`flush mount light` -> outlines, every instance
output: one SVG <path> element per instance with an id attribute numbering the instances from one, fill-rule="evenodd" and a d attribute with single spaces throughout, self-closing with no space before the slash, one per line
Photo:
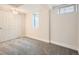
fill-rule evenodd
<path id="1" fill-rule="evenodd" d="M 11 8 L 12 13 L 14 14 L 18 14 L 18 12 L 15 8 Z"/>
<path id="2" fill-rule="evenodd" d="M 19 13 L 15 10 L 11 11 L 14 13 L 12 14 L 17 14 Z"/>

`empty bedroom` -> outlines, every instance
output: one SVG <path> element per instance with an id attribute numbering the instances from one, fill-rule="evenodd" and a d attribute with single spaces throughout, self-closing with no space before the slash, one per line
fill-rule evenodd
<path id="1" fill-rule="evenodd" d="M 78 55 L 79 53 L 79 5 L 77 4 L 0 4 L 0 55 Z"/>

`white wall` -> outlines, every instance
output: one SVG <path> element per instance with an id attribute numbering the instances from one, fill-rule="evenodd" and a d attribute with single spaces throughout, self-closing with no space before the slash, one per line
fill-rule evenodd
<path id="1" fill-rule="evenodd" d="M 79 4 L 78 6 L 78 11 L 77 15 L 78 23 L 78 36 L 77 34 L 78 38 L 77 43 L 78 43 L 77 48 L 78 46 L 78 53 L 79 51 Z"/>
<path id="2" fill-rule="evenodd" d="M 73 49 L 77 50 L 78 44 L 77 36 L 79 35 L 78 32 L 78 23 L 77 14 L 75 13 L 63 15 L 57 15 L 55 10 L 52 9 L 51 12 L 51 21 L 50 19 L 51 23 L 51 42 L 58 45 Z M 25 24 L 26 30 L 26 36 L 29 37 L 37 39 L 42 41 L 49 42 L 49 8 L 45 5 L 31 5 L 33 6 L 30 5 L 28 6 L 23 6 L 21 7 L 29 11 L 26 16 L 26 26 Z M 40 25 L 39 29 L 35 30 L 33 30 L 32 25 L 32 13 L 34 13 L 35 12 L 39 12 L 40 14 Z"/>
<path id="3" fill-rule="evenodd" d="M 48 42 L 49 42 L 49 11 L 47 10 L 49 10 L 47 6 L 45 5 L 39 5 L 41 6 L 35 5 L 38 7 L 34 7 L 34 11 L 32 10 L 29 11 L 26 16 L 26 36 L 29 37 L 43 41 Z M 35 12 L 39 12 L 40 16 L 40 20 L 39 21 L 40 25 L 39 23 L 39 28 L 35 30 L 33 30 L 32 23 L 32 13 L 34 13 Z M 31 7 L 32 7 L 32 6 L 31 5 Z M 27 9 L 28 9 L 28 8 L 27 7 Z"/>
<path id="4" fill-rule="evenodd" d="M 68 14 L 62 15 L 58 15 L 56 10 L 54 9 L 50 10 L 52 11 L 51 14 L 51 42 L 59 45 L 73 49 L 77 50 L 77 14 L 75 13 Z"/>
<path id="5" fill-rule="evenodd" d="M 48 42 L 49 40 L 49 17 L 48 13 L 49 15 L 48 8 L 46 5 L 27 5 L 30 6 L 30 7 L 25 6 L 24 9 L 26 7 L 26 12 L 28 10 L 29 11 L 26 15 L 26 21 L 26 23 L 24 18 L 25 16 L 25 15 L 19 14 L 13 14 L 10 9 L 10 13 L 8 9 L 7 8 L 7 12 L 5 9 L 5 12 L 3 11 L 0 12 L 0 25 L 1 23 L 0 27 L 2 27 L 2 29 L 0 31 L 1 35 L 0 33 L 0 41 L 4 41 L 9 39 L 13 39 L 17 37 L 26 36 L 40 40 Z M 39 21 L 40 24 L 38 29 L 37 30 L 33 30 L 32 25 L 32 13 L 34 13 L 35 12 L 39 12 L 40 14 L 40 23 Z M 3 36 L 2 34 L 3 32 Z"/>

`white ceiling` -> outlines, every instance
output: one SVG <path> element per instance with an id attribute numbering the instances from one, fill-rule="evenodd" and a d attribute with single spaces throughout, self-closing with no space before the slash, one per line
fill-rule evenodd
<path id="1" fill-rule="evenodd" d="M 42 5 L 40 4 L 9 4 L 10 6 L 17 7 L 23 7 L 25 5 L 27 7 L 34 7 L 38 5 Z M 60 5 L 61 4 L 46 4 L 50 7 L 51 6 L 52 7 Z"/>
<path id="2" fill-rule="evenodd" d="M 41 4 L 26 4 L 22 5 L 18 8 L 24 9 L 30 11 L 39 11 L 40 5 Z"/>
<path id="3" fill-rule="evenodd" d="M 25 4 L 8 4 L 11 6 L 15 7 L 19 7 Z"/>
<path id="4" fill-rule="evenodd" d="M 46 6 L 50 8 L 51 10 L 52 8 L 53 7 L 61 5 L 59 4 L 23 4 L 25 5 L 20 5 L 19 8 L 27 10 L 31 11 L 30 10 L 34 12 L 35 11 L 40 11 L 38 10 L 42 7 L 39 6 Z"/>
<path id="5" fill-rule="evenodd" d="M 21 9 L 22 9 L 28 12 L 29 11 L 34 12 L 38 12 L 40 10 L 40 6 L 44 6 L 43 5 L 50 7 L 49 8 L 55 7 L 53 6 L 58 6 L 60 4 L 8 4 L 9 6 L 16 7 L 18 10 L 18 8 Z"/>

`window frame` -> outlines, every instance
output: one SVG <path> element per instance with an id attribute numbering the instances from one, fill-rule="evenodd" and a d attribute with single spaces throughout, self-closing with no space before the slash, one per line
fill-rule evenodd
<path id="1" fill-rule="evenodd" d="M 39 28 L 39 14 L 35 13 L 33 14 L 32 15 L 32 28 L 35 29 Z M 37 22 L 36 17 L 38 16 L 38 25 Z"/>
<path id="2" fill-rule="evenodd" d="M 77 12 L 77 9 L 76 5 L 64 5 L 66 6 L 62 6 L 58 8 L 58 14 L 60 15 L 64 14 L 68 14 Z M 66 8 L 71 6 L 75 7 L 74 8 L 74 11 L 70 12 L 67 12 L 61 13 L 60 9 L 61 10 L 62 8 Z"/>

